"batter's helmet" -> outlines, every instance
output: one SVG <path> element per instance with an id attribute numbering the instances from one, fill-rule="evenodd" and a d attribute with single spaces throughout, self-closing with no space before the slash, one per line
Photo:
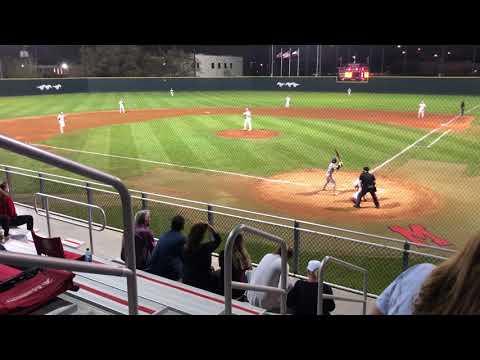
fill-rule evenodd
<path id="1" fill-rule="evenodd" d="M 337 161 L 336 157 L 335 159 L 334 157 L 331 162 L 334 163 L 338 162 Z"/>
<path id="2" fill-rule="evenodd" d="M 367 166 L 362 169 L 366 172 L 368 172 L 370 170 L 368 166 Z"/>

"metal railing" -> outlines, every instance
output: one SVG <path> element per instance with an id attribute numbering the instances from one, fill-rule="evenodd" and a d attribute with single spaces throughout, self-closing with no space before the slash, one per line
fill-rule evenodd
<path id="1" fill-rule="evenodd" d="M 306 275 L 306 264 L 308 260 L 329 255 L 348 260 L 354 259 L 357 264 L 368 269 L 371 274 L 369 296 L 379 294 L 396 276 L 412 265 L 421 262 L 439 263 L 447 258 L 454 250 L 413 243 L 403 240 L 320 224 L 292 219 L 279 216 L 175 197 L 130 189 L 136 210 L 150 209 L 152 217 L 152 229 L 156 234 L 165 231 L 169 225 L 165 221 L 174 215 L 181 214 L 190 222 L 206 222 L 216 226 L 219 231 L 226 234 L 238 223 L 247 224 L 273 234 L 287 240 L 294 250 L 291 265 L 291 271 L 295 276 Z M 63 198 L 70 197 L 76 201 L 81 200 L 91 205 L 96 204 L 105 209 L 108 222 L 107 230 L 121 231 L 119 221 L 121 208 L 117 193 L 109 189 L 108 185 L 76 178 L 19 168 L 0 164 L 0 171 L 4 171 L 17 204 L 31 207 L 31 193 L 39 192 L 59 195 Z M 81 222 L 88 224 L 89 219 L 80 219 L 77 211 L 73 208 L 59 210 L 64 214 L 54 213 L 56 203 L 52 202 L 50 214 L 61 216 L 59 220 L 74 224 Z M 357 279 L 342 277 L 340 273 L 334 280 L 336 288 L 360 294 L 361 284 Z M 251 257 L 253 262 L 260 260 L 260 255 L 269 250 L 256 242 L 250 242 L 254 252 Z M 118 257 L 117 251 L 105 254 L 113 258 Z"/>
<path id="2" fill-rule="evenodd" d="M 123 223 L 123 244 L 125 249 L 126 261 L 128 269 L 122 268 L 111 268 L 89 263 L 83 263 L 73 260 L 46 258 L 35 256 L 15 254 L 0 254 L 0 261 L 13 265 L 28 266 L 37 265 L 66 270 L 90 272 L 100 271 L 101 273 L 118 274 L 127 278 L 127 287 L 129 314 L 134 315 L 138 314 L 138 301 L 135 253 L 131 197 L 129 191 L 120 179 L 90 167 L 45 151 L 24 143 L 15 140 L 0 134 L 0 147 L 8 151 L 16 153 L 47 164 L 100 182 L 108 185 L 116 189 L 120 197 Z"/>
<path id="3" fill-rule="evenodd" d="M 366 315 L 367 294 L 368 278 L 368 271 L 365 269 L 342 260 L 333 257 L 327 256 L 322 260 L 320 267 L 318 271 L 318 290 L 317 311 L 317 315 L 323 315 L 323 299 L 334 299 L 351 302 L 363 302 L 362 314 Z M 346 268 L 363 273 L 363 300 L 349 298 L 326 294 L 323 293 L 324 277 L 325 269 L 329 263 L 335 263 Z"/>
<path id="4" fill-rule="evenodd" d="M 239 224 L 231 231 L 226 241 L 225 249 L 224 272 L 224 286 L 225 308 L 224 315 L 232 315 L 232 289 L 237 289 L 276 293 L 280 294 L 280 314 L 286 314 L 287 308 L 286 302 L 287 294 L 287 281 L 288 277 L 287 260 L 287 246 L 284 240 L 276 236 L 252 227 L 243 224 Z M 233 281 L 232 280 L 232 267 L 233 247 L 236 237 L 244 232 L 253 234 L 278 244 L 281 248 L 281 267 L 280 288 L 276 287 L 255 285 Z"/>
<path id="5" fill-rule="evenodd" d="M 81 206 L 87 207 L 89 212 L 88 221 L 87 220 L 88 225 L 76 224 L 76 225 L 89 228 L 90 251 L 94 254 L 93 235 L 93 231 L 102 232 L 106 227 L 106 215 L 104 210 L 100 207 L 96 205 L 91 204 L 73 200 L 52 195 L 41 193 L 35 193 L 33 197 L 34 209 L 37 215 L 46 217 L 47 223 L 48 232 L 48 236 L 51 237 L 50 210 L 49 203 L 48 199 L 54 199 L 76 205 Z M 99 229 L 92 227 L 97 224 L 93 222 L 93 218 L 91 213 L 92 209 L 98 209 L 102 216 L 102 223 Z M 45 215 L 38 209 L 37 202 L 38 197 L 42 198 L 43 206 L 42 210 L 44 211 Z M 54 213 L 58 216 L 62 217 L 62 214 Z"/>

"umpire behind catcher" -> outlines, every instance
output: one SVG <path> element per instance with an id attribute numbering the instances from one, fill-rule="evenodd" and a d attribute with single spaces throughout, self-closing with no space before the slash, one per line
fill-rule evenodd
<path id="1" fill-rule="evenodd" d="M 380 206 L 378 199 L 376 195 L 376 180 L 374 175 L 369 172 L 369 167 L 364 167 L 362 173 L 359 178 L 361 183 L 361 191 L 358 195 L 354 207 L 360 208 L 360 202 L 363 197 L 368 193 L 370 193 L 373 199 L 376 208 L 379 208 Z"/>

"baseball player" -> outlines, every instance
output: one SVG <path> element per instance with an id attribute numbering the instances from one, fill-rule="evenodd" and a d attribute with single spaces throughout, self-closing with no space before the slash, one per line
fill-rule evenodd
<path id="1" fill-rule="evenodd" d="M 63 112 L 61 112 L 57 115 L 58 125 L 59 123 L 60 133 L 62 134 L 64 133 L 65 121 L 65 116 Z"/>
<path id="2" fill-rule="evenodd" d="M 347 91 L 348 96 L 350 96 L 352 91 L 351 88 L 348 88 Z"/>
<path id="3" fill-rule="evenodd" d="M 326 186 L 330 183 L 334 184 L 333 185 L 333 190 L 335 193 L 336 187 L 336 182 L 333 176 L 335 170 L 339 170 L 343 165 L 342 161 L 338 162 L 337 158 L 333 158 L 327 169 L 326 176 L 326 182 L 323 187 L 322 191 L 326 190 Z"/>
<path id="4" fill-rule="evenodd" d="M 290 107 L 290 103 L 291 99 L 288 95 L 285 99 L 285 108 L 289 108 Z"/>
<path id="5" fill-rule="evenodd" d="M 425 111 L 426 105 L 423 100 L 422 100 L 419 105 L 418 114 L 418 118 L 421 119 L 419 118 L 423 119 L 425 115 Z"/>
<path id="6" fill-rule="evenodd" d="M 463 116 L 464 116 L 465 107 L 465 103 L 463 99 L 460 105 L 460 115 Z"/>
<path id="7" fill-rule="evenodd" d="M 119 112 L 122 113 L 126 113 L 126 112 L 123 99 L 122 98 L 119 102 Z"/>
<path id="8" fill-rule="evenodd" d="M 243 130 L 247 130 L 248 127 L 248 131 L 252 131 L 252 115 L 250 110 L 248 109 L 250 108 L 246 108 L 244 114 L 243 112 L 244 120 L 244 125 Z"/>
<path id="9" fill-rule="evenodd" d="M 355 190 L 355 192 L 352 198 L 352 201 L 355 203 L 358 196 L 360 195 L 361 191 L 362 191 L 360 178 L 358 178 L 354 181 L 353 185 Z M 363 201 L 367 201 L 366 199 L 366 195 L 363 196 Z"/>
<path id="10" fill-rule="evenodd" d="M 174 91 L 172 87 L 170 90 L 170 94 L 173 98 L 174 94 Z"/>

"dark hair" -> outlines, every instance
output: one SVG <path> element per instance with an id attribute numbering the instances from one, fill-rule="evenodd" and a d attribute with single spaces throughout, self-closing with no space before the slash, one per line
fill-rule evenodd
<path id="1" fill-rule="evenodd" d="M 185 220 L 182 215 L 177 215 L 173 217 L 171 223 L 171 230 L 176 231 L 180 231 L 184 229 Z"/>
<path id="2" fill-rule="evenodd" d="M 206 232 L 208 228 L 208 224 L 204 223 L 198 223 L 194 225 L 193 225 L 188 236 L 185 246 L 185 251 L 190 253 L 196 250 L 199 246 L 203 239 Z"/>
<path id="3" fill-rule="evenodd" d="M 368 166 L 366 166 L 362 169 L 366 172 L 370 172 L 368 171 L 370 170 Z"/>
<path id="4" fill-rule="evenodd" d="M 290 259 L 293 255 L 293 251 L 292 247 L 288 246 L 287 247 L 287 259 Z M 281 255 L 281 246 L 278 246 L 274 253 L 274 254 Z"/>
<path id="5" fill-rule="evenodd" d="M 5 182 L 3 182 L 0 184 L 0 188 L 3 190 L 6 190 L 7 184 L 7 182 L 3 181 Z"/>

